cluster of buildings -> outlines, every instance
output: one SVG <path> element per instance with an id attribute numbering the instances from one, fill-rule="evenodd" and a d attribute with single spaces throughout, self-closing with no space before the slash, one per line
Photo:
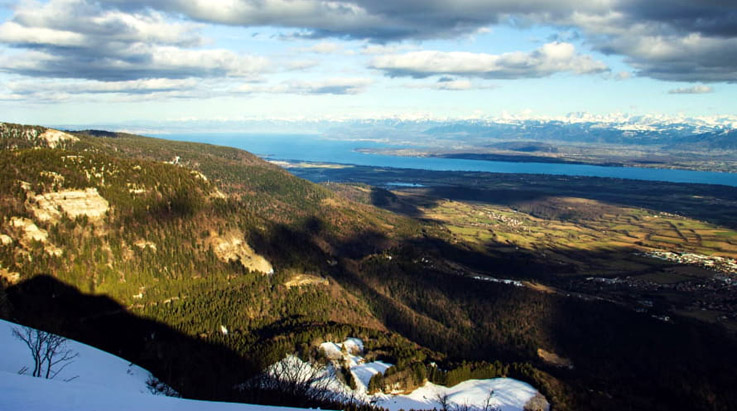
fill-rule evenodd
<path id="1" fill-rule="evenodd" d="M 737 275 L 737 260 L 725 257 L 703 255 L 692 253 L 684 253 L 665 251 L 654 251 L 643 254 L 654 258 L 682 264 L 696 265 L 725 274 Z"/>

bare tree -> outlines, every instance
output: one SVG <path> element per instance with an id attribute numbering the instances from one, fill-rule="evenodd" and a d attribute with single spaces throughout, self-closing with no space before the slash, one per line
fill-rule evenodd
<path id="1" fill-rule="evenodd" d="M 63 337 L 43 331 L 34 329 L 29 327 L 14 327 L 12 331 L 13 336 L 25 343 L 31 353 L 33 361 L 33 369 L 32 376 L 40 378 L 53 379 L 79 355 L 66 346 L 67 339 Z M 21 375 L 27 373 L 30 367 L 23 367 L 19 372 Z"/>
<path id="2" fill-rule="evenodd" d="M 470 405 L 466 402 L 462 403 L 464 404 L 459 404 L 454 407 L 453 410 L 454 411 L 476 411 L 475 408 Z"/>
<path id="3" fill-rule="evenodd" d="M 443 392 L 437 392 L 435 399 L 440 405 L 440 411 L 449 411 L 449 407 L 450 403 L 448 394 Z"/>
<path id="4" fill-rule="evenodd" d="M 452 404 L 448 394 L 442 391 L 436 392 L 435 399 L 440 406 L 439 411 L 499 411 L 502 409 L 496 405 L 494 399 L 493 401 L 494 391 L 492 388 L 488 394 L 482 406 L 475 405 L 471 405 L 466 402 L 459 404 Z"/>
<path id="5" fill-rule="evenodd" d="M 494 390 L 492 389 L 491 388 L 486 399 L 483 407 L 483 411 L 500 411 L 501 409 L 500 407 L 494 404 L 495 401 L 493 400 L 494 394 Z"/>
<path id="6" fill-rule="evenodd" d="M 339 395 L 328 387 L 332 379 L 327 376 L 328 368 L 316 362 L 301 361 L 297 356 L 289 356 L 283 360 L 276 363 L 269 367 L 260 375 L 240 387 L 244 389 L 257 389 L 277 392 L 288 393 L 311 402 L 326 402 L 339 400 Z"/>

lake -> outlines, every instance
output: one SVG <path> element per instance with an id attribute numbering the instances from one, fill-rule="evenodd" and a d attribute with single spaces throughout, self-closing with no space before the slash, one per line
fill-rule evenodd
<path id="1" fill-rule="evenodd" d="M 289 160 L 313 162 L 324 162 L 379 167 L 385 167 L 447 171 L 470 171 L 500 173 L 565 175 L 576 176 L 604 177 L 637 180 L 658 181 L 682 183 L 718 184 L 737 187 L 737 174 L 686 170 L 622 167 L 611 167 L 575 164 L 489 161 L 443 158 L 421 157 L 408 157 L 361 153 L 355 150 L 362 148 L 376 148 L 397 147 L 385 143 L 366 141 L 341 141 L 324 139 L 317 135 L 269 134 L 214 134 L 192 134 L 160 135 L 156 137 L 173 140 L 205 143 L 228 146 L 243 149 L 264 158 L 271 160 Z"/>

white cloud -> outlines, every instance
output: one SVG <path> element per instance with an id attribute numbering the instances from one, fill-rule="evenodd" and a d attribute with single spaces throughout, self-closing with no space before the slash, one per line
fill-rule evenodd
<path id="1" fill-rule="evenodd" d="M 304 52 L 322 54 L 333 54 L 338 53 L 343 51 L 343 46 L 334 42 L 320 42 L 310 47 L 304 48 L 299 49 L 300 52 Z"/>
<path id="2" fill-rule="evenodd" d="M 737 2 L 724 0 L 590 0 L 493 0 L 395 0 L 391 1 L 357 0 L 57 0 L 40 1 L 27 0 L 14 6 L 11 19 L 0 25 L 0 42 L 23 52 L 2 59 L 0 69 L 23 75 L 91 79 L 115 81 L 165 77 L 170 78 L 240 76 L 257 75 L 272 67 L 260 58 L 226 50 L 204 50 L 207 41 L 200 32 L 206 23 L 253 27 L 258 26 L 296 29 L 300 36 L 324 40 L 303 51 L 321 54 L 349 54 L 341 40 L 357 39 L 369 42 L 359 53 L 378 56 L 373 65 L 392 75 L 426 76 L 434 71 L 419 66 L 445 66 L 437 73 L 492 78 L 540 77 L 559 72 L 584 73 L 606 71 L 604 64 L 586 55 L 567 56 L 563 46 L 527 53 L 488 54 L 478 53 L 454 54 L 437 51 L 407 53 L 405 40 L 448 39 L 465 39 L 500 24 L 524 27 L 534 26 L 552 28 L 564 42 L 553 45 L 570 45 L 567 41 L 579 40 L 589 48 L 605 54 L 624 56 L 633 75 L 671 81 L 704 82 L 737 82 Z M 451 61 L 457 57 L 462 61 L 454 65 Z"/>
<path id="3" fill-rule="evenodd" d="M 357 94 L 363 92 L 373 81 L 368 78 L 329 78 L 312 81 L 307 81 L 295 80 L 283 82 L 277 85 L 262 85 L 246 84 L 237 89 L 241 92 L 252 93 L 300 94 L 327 94 L 340 95 Z"/>
<path id="4" fill-rule="evenodd" d="M 672 89 L 668 91 L 668 94 L 706 94 L 711 93 L 714 91 L 712 87 L 703 85 L 696 85 L 689 87 Z"/>
<path id="5" fill-rule="evenodd" d="M 420 47 L 406 44 L 367 44 L 361 49 L 360 53 L 364 55 L 378 55 L 391 54 L 398 53 L 402 51 L 415 50 Z"/>
<path id="6" fill-rule="evenodd" d="M 191 89 L 197 86 L 198 82 L 193 79 L 172 79 L 160 78 L 156 79 L 137 80 L 110 82 L 77 80 L 71 81 L 15 81 L 6 83 L 6 87 L 13 92 L 19 94 L 35 94 L 53 92 L 55 93 L 78 94 L 118 93 L 137 94 L 144 94 L 148 93 Z"/>
<path id="7" fill-rule="evenodd" d="M 574 46 L 568 43 L 549 43 L 530 53 L 515 52 L 496 55 L 492 54 L 463 52 L 420 51 L 376 57 L 371 63 L 372 67 L 383 71 L 390 76 L 408 76 L 420 78 L 436 75 L 452 75 L 498 79 L 534 78 L 543 77 L 562 72 L 570 72 L 578 74 L 600 73 L 609 70 L 605 64 L 588 56 L 577 53 Z"/>
<path id="8" fill-rule="evenodd" d="M 719 81 L 734 82 L 737 77 L 737 29 L 737 2 L 724 0 L 593 0 L 589 1 L 571 0 L 466 0 L 399 0 L 387 1 L 365 0 L 137 0 L 102 0 L 106 5 L 128 10 L 147 10 L 152 8 L 176 15 L 185 15 L 195 21 L 244 26 L 269 26 L 305 29 L 308 36 L 361 39 L 368 39 L 378 44 L 411 39 L 463 38 L 496 24 L 551 26 L 562 33 L 558 40 L 568 41 L 571 35 L 581 35 L 584 41 L 603 53 L 622 55 L 637 71 L 637 75 L 666 80 L 691 81 Z"/>
<path id="9" fill-rule="evenodd" d="M 155 78 L 218 77 L 225 76 L 251 76 L 267 70 L 270 63 L 263 57 L 238 54 L 228 50 L 198 48 L 205 42 L 198 32 L 200 25 L 191 23 L 171 22 L 160 12 L 149 10 L 130 13 L 102 8 L 99 4 L 81 0 L 52 0 L 47 3 L 26 2 L 17 7 L 11 21 L 0 24 L 0 41 L 21 51 L 0 56 L 0 69 L 21 75 L 57 78 L 76 78 L 109 81 L 118 81 Z"/>
<path id="10" fill-rule="evenodd" d="M 156 78 L 152 79 L 117 81 L 104 81 L 76 79 L 15 80 L 4 83 L 5 90 L 0 90 L 1 99 L 7 99 L 10 95 L 15 99 L 33 103 L 88 102 L 140 101 L 191 98 L 202 98 L 228 94 L 233 83 L 226 84 L 193 78 L 181 79 Z"/>
<path id="11" fill-rule="evenodd" d="M 638 75 L 669 81 L 710 82 L 737 82 L 737 38 L 706 37 L 698 33 L 664 36 L 656 33 L 649 27 L 641 27 L 636 30 L 600 45 L 604 51 L 620 54 L 627 56 L 626 60 L 636 71 Z"/>
<path id="12" fill-rule="evenodd" d="M 51 29 L 42 27 L 26 27 L 15 22 L 10 21 L 0 25 L 0 42 L 13 44 L 36 45 L 50 45 L 66 47 L 75 47 L 84 46 L 87 40 L 84 35 L 72 31 Z"/>
<path id="13" fill-rule="evenodd" d="M 218 77 L 233 76 L 248 77 L 257 75 L 267 70 L 270 64 L 268 59 L 256 56 L 240 55 L 227 50 L 190 50 L 167 46 L 153 46 L 142 44 L 136 44 L 115 56 L 84 58 L 71 54 L 60 54 L 47 51 L 30 51 L 0 56 L 0 68 L 6 71 L 29 76 L 55 78 L 74 78 L 107 81 L 119 81 L 155 78 Z"/>

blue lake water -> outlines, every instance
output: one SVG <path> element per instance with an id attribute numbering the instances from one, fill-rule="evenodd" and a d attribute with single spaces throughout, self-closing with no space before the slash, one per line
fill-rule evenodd
<path id="1" fill-rule="evenodd" d="M 197 142 L 228 146 L 243 149 L 264 158 L 276 160 L 292 160 L 314 162 L 325 162 L 380 167 L 387 167 L 447 171 L 476 171 L 480 172 L 539 174 L 619 178 L 624 179 L 685 183 L 717 184 L 737 187 L 737 174 L 682 170 L 622 167 L 610 167 L 574 164 L 487 161 L 443 158 L 419 157 L 407 157 L 362 153 L 355 150 L 362 148 L 374 148 L 397 147 L 377 142 L 327 140 L 315 135 L 255 134 L 219 134 L 191 134 L 161 135 L 157 137 L 173 140 Z"/>

